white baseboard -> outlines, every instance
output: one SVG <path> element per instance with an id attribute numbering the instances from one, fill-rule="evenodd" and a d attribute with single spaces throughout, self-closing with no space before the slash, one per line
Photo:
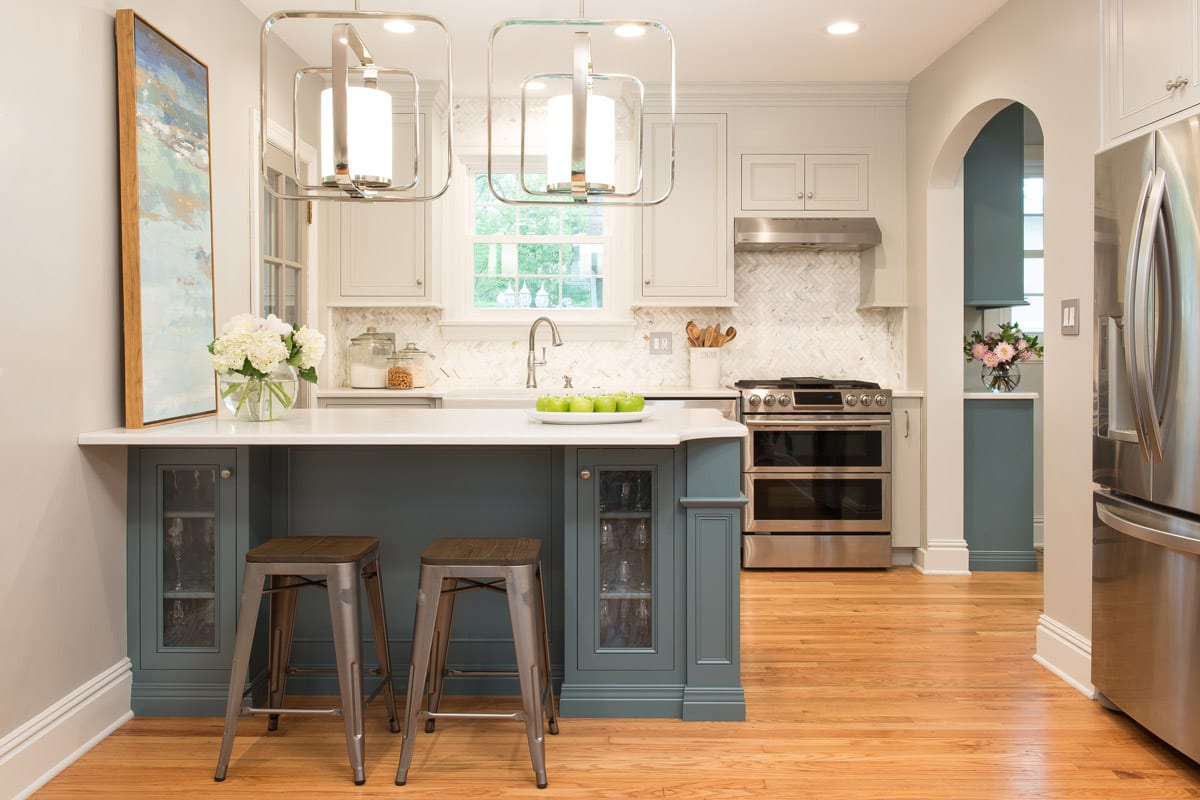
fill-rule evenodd
<path id="1" fill-rule="evenodd" d="M 1034 660 L 1089 698 L 1096 698 L 1096 691 L 1090 680 L 1091 656 L 1090 641 L 1073 630 L 1043 613 L 1039 618 L 1036 630 L 1036 649 Z"/>
<path id="2" fill-rule="evenodd" d="M 1035 549 L 1040 549 L 1044 547 L 1044 517 L 1035 517 L 1033 524 L 1033 544 Z"/>
<path id="3" fill-rule="evenodd" d="M 924 574 L 937 575 L 969 575 L 969 556 L 966 541 L 962 539 L 957 540 L 931 541 L 914 551 L 913 568 Z"/>
<path id="4" fill-rule="evenodd" d="M 133 716 L 131 707 L 132 664 L 126 657 L 79 687 L 27 722 L 0 739 L 0 797 L 24 800 Z"/>

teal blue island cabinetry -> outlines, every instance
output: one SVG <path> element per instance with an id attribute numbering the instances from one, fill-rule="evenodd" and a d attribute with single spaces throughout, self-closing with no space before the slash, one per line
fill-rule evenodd
<path id="1" fill-rule="evenodd" d="M 964 533 L 969 553 L 969 568 L 973 571 L 1037 571 L 1037 559 L 1033 544 L 1034 509 L 1033 460 L 1034 445 L 1033 410 L 1034 393 L 966 393 L 964 407 Z"/>
<path id="2" fill-rule="evenodd" d="M 419 554 L 433 539 L 444 536 L 537 536 L 543 543 L 555 683 L 560 686 L 563 716 L 664 717 L 705 720 L 744 720 L 739 651 L 738 548 L 741 512 L 741 427 L 710 410 L 659 409 L 648 421 L 617 425 L 541 425 L 518 410 L 325 409 L 297 412 L 280 422 L 247 424 L 221 418 L 186 422 L 140 431 L 117 429 L 81 435 L 80 444 L 129 446 L 129 652 L 133 667 L 134 713 L 153 715 L 221 715 L 246 549 L 271 536 L 351 534 L 379 536 L 391 652 L 402 691 L 409 657 Z M 503 604 L 470 595 L 460 598 L 448 667 L 503 672 L 514 668 L 511 635 Z M 324 598 L 314 591 L 301 599 L 292 658 L 300 668 L 331 666 L 333 655 Z M 447 692 L 517 694 L 516 679 L 458 682 L 451 678 Z M 289 692 L 333 694 L 332 678 L 300 674 L 289 680 Z M 251 668 L 251 684 L 264 673 L 263 641 Z M 374 649 L 365 642 L 364 660 L 374 663 Z"/>

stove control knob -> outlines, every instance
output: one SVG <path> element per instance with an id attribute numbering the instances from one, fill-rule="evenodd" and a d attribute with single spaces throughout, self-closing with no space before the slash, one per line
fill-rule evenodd
<path id="1" fill-rule="evenodd" d="M 875 404 L 881 407 L 887 405 L 887 397 L 883 394 L 877 394 L 874 399 Z"/>
<path id="2" fill-rule="evenodd" d="M 863 394 L 860 398 L 861 405 L 864 407 L 867 407 L 871 405 L 871 396 L 867 394 Z"/>
<path id="3" fill-rule="evenodd" d="M 765 406 L 770 407 L 775 405 L 776 401 L 775 397 L 769 394 L 764 397 L 763 402 Z"/>
<path id="4" fill-rule="evenodd" d="M 787 394 L 780 394 L 778 400 L 779 405 L 785 407 L 791 405 L 791 397 Z"/>
<path id="5" fill-rule="evenodd" d="M 846 406 L 853 407 L 857 405 L 858 401 L 857 396 L 853 395 L 845 395 L 844 401 Z"/>
<path id="6" fill-rule="evenodd" d="M 761 402 L 761 397 L 755 394 L 754 395 L 750 395 L 747 399 L 748 404 L 752 407 L 757 407 Z"/>

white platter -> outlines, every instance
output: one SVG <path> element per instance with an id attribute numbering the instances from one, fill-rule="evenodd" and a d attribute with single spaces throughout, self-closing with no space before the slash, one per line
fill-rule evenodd
<path id="1" fill-rule="evenodd" d="M 528 416 L 537 421 L 548 424 L 572 424 L 576 425 L 591 424 L 609 424 L 638 422 L 647 418 L 653 414 L 653 409 L 649 409 L 638 412 L 541 412 L 531 409 L 525 409 Z"/>

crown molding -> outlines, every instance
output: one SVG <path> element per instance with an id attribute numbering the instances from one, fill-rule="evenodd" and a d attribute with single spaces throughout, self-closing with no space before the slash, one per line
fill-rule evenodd
<path id="1" fill-rule="evenodd" d="M 677 84 L 676 93 L 677 105 L 682 110 L 700 109 L 706 106 L 737 107 L 906 107 L 909 84 L 902 82 L 695 82 Z M 646 100 L 658 106 L 669 101 L 668 85 L 654 84 L 646 86 Z"/>

